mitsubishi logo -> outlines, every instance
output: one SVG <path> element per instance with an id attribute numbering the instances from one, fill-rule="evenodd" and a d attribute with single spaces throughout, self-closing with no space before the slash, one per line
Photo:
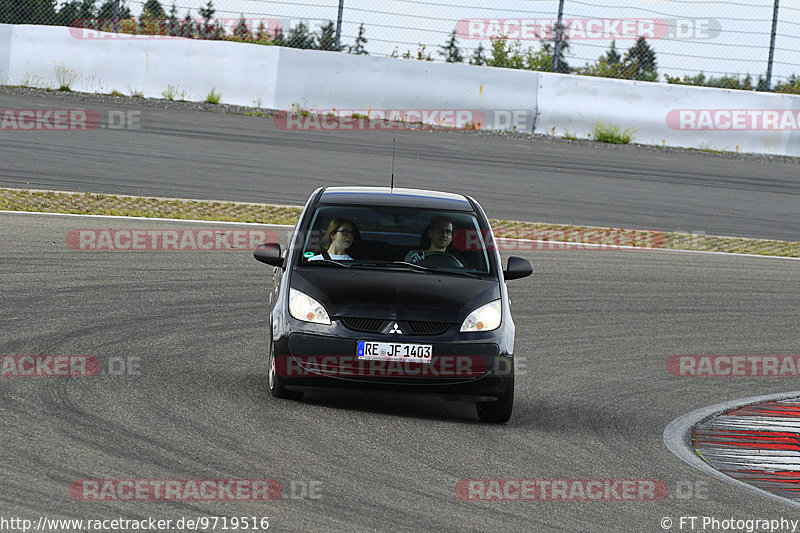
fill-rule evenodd
<path id="1" fill-rule="evenodd" d="M 403 334 L 402 330 L 399 327 L 399 326 L 397 322 L 395 322 L 392 328 L 389 332 L 391 334 Z"/>

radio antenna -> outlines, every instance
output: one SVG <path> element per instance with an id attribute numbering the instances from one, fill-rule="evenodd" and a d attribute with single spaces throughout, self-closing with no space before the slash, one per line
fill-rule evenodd
<path id="1" fill-rule="evenodd" d="M 390 190 L 393 190 L 394 173 L 395 151 L 395 144 L 396 138 L 393 138 L 392 162 L 391 173 L 391 179 Z"/>

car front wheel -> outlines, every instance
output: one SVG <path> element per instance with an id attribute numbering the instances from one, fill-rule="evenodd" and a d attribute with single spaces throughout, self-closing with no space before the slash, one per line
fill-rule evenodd
<path id="1" fill-rule="evenodd" d="M 494 401 L 477 403 L 477 412 L 479 419 L 486 422 L 499 423 L 507 422 L 510 418 L 513 410 L 514 392 L 514 376 L 513 373 L 509 376 L 509 383 L 504 393 Z"/>
<path id="2" fill-rule="evenodd" d="M 269 358 L 269 387 L 271 395 L 276 398 L 293 399 L 300 399 L 304 396 L 302 392 L 288 390 L 284 387 L 282 378 L 277 370 L 274 352 L 274 343 L 271 339 L 270 343 Z"/>

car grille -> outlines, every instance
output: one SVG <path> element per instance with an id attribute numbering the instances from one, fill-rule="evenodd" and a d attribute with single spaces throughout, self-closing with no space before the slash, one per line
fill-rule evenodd
<path id="1" fill-rule="evenodd" d="M 420 321 L 409 321 L 408 323 L 413 335 L 438 335 L 447 331 L 450 327 L 450 323 L 444 322 Z"/>
<path id="2" fill-rule="evenodd" d="M 356 331 L 372 333 L 376 333 L 380 332 L 386 320 L 380 319 L 353 317 L 342 317 L 341 319 L 344 325 L 348 328 Z"/>
<path id="3" fill-rule="evenodd" d="M 342 323 L 351 330 L 368 333 L 380 333 L 384 328 L 388 320 L 382 319 L 355 317 L 341 317 Z M 408 321 L 407 323 L 410 328 L 410 333 L 414 335 L 427 336 L 443 334 L 448 330 L 451 324 L 447 322 L 421 321 Z"/>

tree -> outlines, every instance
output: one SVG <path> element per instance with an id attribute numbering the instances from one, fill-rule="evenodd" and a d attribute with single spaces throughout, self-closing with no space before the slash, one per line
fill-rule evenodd
<path id="1" fill-rule="evenodd" d="M 264 24 L 263 20 L 259 22 L 259 25 L 254 35 L 254 40 L 258 41 L 266 40 L 264 38 L 268 36 L 265 24 Z"/>
<path id="2" fill-rule="evenodd" d="M 220 39 L 222 36 L 222 29 L 209 21 L 214 15 L 216 11 L 213 5 L 213 0 L 209 0 L 205 7 L 199 9 L 199 12 L 204 21 L 200 31 L 201 38 L 206 39 Z"/>
<path id="3" fill-rule="evenodd" d="M 193 21 L 189 11 L 187 9 L 187 13 L 180 26 L 180 36 L 186 38 L 197 38 L 198 36 L 199 30 L 195 22 Z"/>
<path id="4" fill-rule="evenodd" d="M 132 14 L 129 8 L 125 5 L 124 1 L 120 1 L 118 13 L 116 11 L 115 0 L 105 0 L 101 5 L 96 15 L 99 23 L 98 29 L 101 29 L 105 31 L 115 31 L 114 26 L 115 14 L 117 14 L 117 20 L 132 19 Z"/>
<path id="5" fill-rule="evenodd" d="M 360 23 L 358 34 L 355 40 L 354 45 L 348 47 L 348 53 L 358 55 L 368 55 L 368 53 L 365 49 L 364 45 L 368 42 L 364 35 L 365 31 L 364 24 Z"/>
<path id="6" fill-rule="evenodd" d="M 78 18 L 86 20 L 95 18 L 96 15 L 95 0 L 82 0 L 78 6 Z"/>
<path id="7" fill-rule="evenodd" d="M 331 20 L 325 25 L 321 27 L 320 34 L 317 38 L 317 43 L 316 48 L 320 50 L 335 51 L 335 32 L 336 30 L 335 25 Z"/>
<path id="8" fill-rule="evenodd" d="M 481 43 L 474 51 L 469 60 L 469 64 L 481 66 L 486 65 L 487 59 L 485 53 L 485 49 Z"/>
<path id="9" fill-rule="evenodd" d="M 523 56 L 522 45 L 520 41 L 509 41 L 507 37 L 503 36 L 491 39 L 492 57 L 486 62 L 487 66 L 502 68 L 524 69 L 525 65 Z"/>
<path id="10" fill-rule="evenodd" d="M 686 75 L 682 78 L 677 76 L 673 77 L 665 73 L 665 79 L 667 83 L 674 84 L 711 87 L 733 89 L 737 90 L 762 91 L 766 90 L 766 80 L 761 76 L 754 86 L 752 78 L 749 74 L 742 77 L 741 79 L 737 76 L 706 77 L 702 72 L 693 76 Z M 777 92 L 778 87 L 774 88 Z"/>
<path id="11" fill-rule="evenodd" d="M 520 40 L 510 41 L 505 37 L 493 38 L 491 42 L 492 56 L 486 60 L 486 65 L 495 67 L 541 71 L 552 71 L 553 59 L 553 51 L 549 42 L 541 41 L 538 50 L 531 47 L 523 48 Z M 565 61 L 564 67 L 569 68 Z"/>
<path id="12" fill-rule="evenodd" d="M 167 21 L 166 28 L 166 34 L 172 36 L 178 36 L 180 33 L 180 23 L 177 16 L 177 9 L 175 3 L 173 1 Z"/>
<path id="13" fill-rule="evenodd" d="M 607 52 L 599 57 L 597 61 L 591 65 L 587 64 L 584 68 L 577 70 L 578 74 L 602 77 L 645 81 L 657 81 L 658 77 L 655 53 L 641 36 L 634 45 L 625 53 L 624 58 L 620 56 L 613 41 Z M 680 83 L 679 79 L 676 83 Z"/>
<path id="14" fill-rule="evenodd" d="M 242 13 L 238 22 L 233 32 L 234 36 L 244 41 L 252 41 L 253 37 L 252 33 L 247 25 L 247 22 Z"/>
<path id="15" fill-rule="evenodd" d="M 274 38 L 272 40 L 272 44 L 278 46 L 286 46 L 284 40 L 282 26 L 281 28 L 280 26 L 276 29 Z"/>
<path id="16" fill-rule="evenodd" d="M 216 11 L 213 5 L 213 0 L 209 0 L 205 7 L 199 9 L 199 14 L 204 20 L 209 21 L 214 15 Z M 188 11 L 187 14 L 188 16 Z"/>
<path id="17" fill-rule="evenodd" d="M 457 45 L 457 41 L 456 30 L 454 29 L 451 34 L 449 39 L 446 44 L 440 47 L 439 55 L 443 55 L 447 63 L 463 62 L 463 57 Z"/>
<path id="18" fill-rule="evenodd" d="M 0 23 L 15 24 L 52 24 L 56 17 L 56 0 L 0 0 Z"/>
<path id="19" fill-rule="evenodd" d="M 431 53 L 426 52 L 426 45 L 419 43 L 418 48 L 416 55 L 416 60 L 423 61 L 433 61 L 433 59 L 430 54 Z"/>
<path id="20" fill-rule="evenodd" d="M 648 81 L 656 81 L 658 77 L 656 56 L 655 52 L 647 42 L 645 37 L 639 37 L 636 42 L 626 53 L 623 62 L 630 67 L 632 79 Z"/>
<path id="21" fill-rule="evenodd" d="M 774 91 L 778 93 L 795 94 L 800 94 L 800 78 L 797 74 L 793 74 L 785 81 L 780 82 L 774 86 Z"/>
<path id="22" fill-rule="evenodd" d="M 297 25 L 290 29 L 289 33 L 283 40 L 283 46 L 302 49 L 315 49 L 315 37 L 313 33 L 311 33 L 307 25 L 303 22 L 299 22 Z"/>
<path id="23" fill-rule="evenodd" d="M 65 2 L 58 11 L 55 18 L 55 24 L 61 26 L 70 26 L 81 27 L 77 19 L 78 19 L 79 4 L 77 0 L 72 0 L 69 2 Z M 0 12 L 0 17 L 2 17 L 2 12 Z M 2 5 L 1 1 L 0 5 Z"/>
<path id="24" fill-rule="evenodd" d="M 166 13 L 158 0 L 147 0 L 144 4 L 140 18 L 155 19 L 160 20 L 165 18 Z"/>
<path id="25" fill-rule="evenodd" d="M 605 61 L 608 65 L 613 65 L 621 63 L 621 57 L 616 48 L 616 44 L 614 39 L 611 44 L 608 51 L 603 55 L 600 59 Z"/>
<path id="26" fill-rule="evenodd" d="M 600 56 L 596 62 L 590 65 L 588 64 L 582 69 L 577 70 L 577 74 L 600 77 L 630 79 L 634 76 L 629 64 L 623 63 L 622 58 L 617 50 L 615 41 L 613 41 L 606 53 Z"/>

